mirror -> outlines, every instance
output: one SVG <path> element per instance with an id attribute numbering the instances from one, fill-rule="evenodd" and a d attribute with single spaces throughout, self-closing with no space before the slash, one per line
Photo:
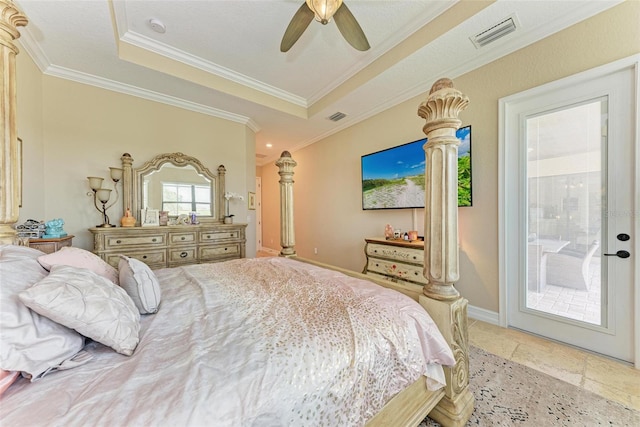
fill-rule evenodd
<path id="1" fill-rule="evenodd" d="M 146 208 L 169 212 L 169 218 L 175 218 L 179 215 L 196 212 L 199 222 L 222 222 L 224 216 L 223 207 L 225 167 L 221 165 L 216 176 L 196 158 L 180 153 L 168 153 L 159 155 L 138 168 L 132 169 L 133 158 L 126 152 L 122 157 L 123 168 L 124 208 L 131 207 L 131 212 L 137 219 L 139 226 L 140 210 Z"/>

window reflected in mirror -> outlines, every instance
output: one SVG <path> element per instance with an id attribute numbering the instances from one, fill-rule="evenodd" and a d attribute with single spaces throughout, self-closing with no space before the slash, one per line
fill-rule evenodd
<path id="1" fill-rule="evenodd" d="M 179 167 L 166 162 L 161 168 L 144 176 L 143 191 L 143 206 L 157 208 L 168 212 L 169 217 L 175 217 L 179 215 L 194 212 L 199 216 L 212 216 L 213 207 L 212 200 L 212 180 L 198 173 L 193 166 L 187 165 Z"/>

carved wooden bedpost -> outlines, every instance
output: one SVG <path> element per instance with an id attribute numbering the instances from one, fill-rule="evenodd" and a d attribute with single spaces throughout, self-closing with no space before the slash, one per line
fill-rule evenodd
<path id="1" fill-rule="evenodd" d="M 14 42 L 20 35 L 17 29 L 18 26 L 27 26 L 28 20 L 10 0 L 0 0 L 0 43 L 1 69 L 0 92 L 2 104 L 0 108 L 0 131 L 2 132 L 0 154 L 0 244 L 13 244 L 17 233 L 12 226 L 19 218 L 19 203 L 21 187 L 21 181 L 20 170 L 16 167 L 21 161 L 18 151 L 16 116 L 16 65 L 15 58 L 19 51 Z"/>
<path id="2" fill-rule="evenodd" d="M 279 256 L 295 256 L 296 254 L 294 246 L 295 244 L 293 197 L 293 168 L 298 164 L 291 158 L 291 154 L 287 151 L 283 151 L 280 158 L 274 163 L 279 167 L 280 182 L 280 211 L 281 245 L 282 249 Z"/>
<path id="3" fill-rule="evenodd" d="M 469 102 L 468 97 L 454 88 L 452 80 L 444 78 L 434 84 L 426 101 L 419 106 L 418 115 L 426 120 L 423 130 L 427 136 L 428 141 L 425 145 L 425 214 L 424 275 L 428 282 L 419 301 L 429 312 L 452 348 L 457 364 L 451 368 L 444 368 L 447 379 L 444 398 L 428 416 L 446 426 L 463 426 L 473 411 L 473 396 L 469 390 L 467 302 L 453 286 L 459 278 L 457 172 L 458 141 L 455 134 L 461 123 L 458 117 L 459 112 L 466 108 Z"/>

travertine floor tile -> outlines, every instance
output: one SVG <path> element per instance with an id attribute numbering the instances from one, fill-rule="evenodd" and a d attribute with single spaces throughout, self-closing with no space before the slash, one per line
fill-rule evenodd
<path id="1" fill-rule="evenodd" d="M 484 322 L 470 319 L 469 328 L 469 336 L 471 344 L 497 355 L 540 371 L 585 389 L 634 409 L 640 410 L 640 370 L 616 361 L 513 329 L 504 328 Z"/>

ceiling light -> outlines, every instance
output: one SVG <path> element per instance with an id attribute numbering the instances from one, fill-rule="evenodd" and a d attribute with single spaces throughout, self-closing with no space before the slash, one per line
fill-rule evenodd
<path id="1" fill-rule="evenodd" d="M 152 30 L 158 33 L 164 34 L 166 32 L 166 28 L 163 22 L 157 19 L 153 18 L 149 19 L 148 23 Z"/>
<path id="2" fill-rule="evenodd" d="M 342 0 L 306 0 L 306 3 L 311 11 L 313 11 L 315 15 L 315 19 L 323 24 L 327 24 L 331 18 L 336 12 L 342 4 Z"/>

